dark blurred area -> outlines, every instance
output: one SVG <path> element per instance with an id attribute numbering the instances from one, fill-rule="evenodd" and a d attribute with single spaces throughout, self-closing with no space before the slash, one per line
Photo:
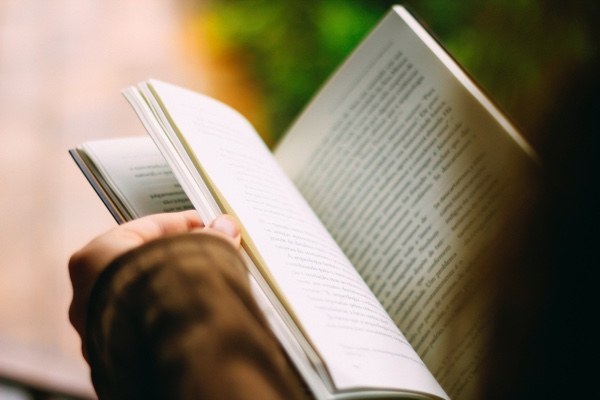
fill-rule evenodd
<path id="1" fill-rule="evenodd" d="M 539 150 L 544 160 L 537 200 L 529 216 L 515 224 L 522 230 L 506 240 L 513 251 L 498 259 L 503 268 L 499 281 L 491 283 L 497 291 L 497 311 L 495 317 L 495 333 L 488 370 L 485 399 L 568 399 L 593 398 L 597 396 L 595 383 L 599 353 L 595 328 L 599 305 L 597 284 L 600 278 L 597 246 L 600 217 L 597 202 L 597 184 L 600 173 L 597 157 L 600 140 L 597 118 L 600 113 L 599 80 L 600 63 L 597 56 L 559 83 L 555 89 L 558 94 L 536 132 L 539 136 Z"/>

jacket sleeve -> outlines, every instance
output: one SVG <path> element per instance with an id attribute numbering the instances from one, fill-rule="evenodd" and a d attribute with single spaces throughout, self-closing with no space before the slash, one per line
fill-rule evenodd
<path id="1" fill-rule="evenodd" d="M 273 336 L 252 296 L 242 260 L 230 244 L 216 237 L 199 233 L 174 236 L 153 241 L 118 258 L 102 274 L 95 285 L 88 307 L 86 345 L 94 386 L 100 399 L 291 399 L 304 397 L 300 381 Z"/>

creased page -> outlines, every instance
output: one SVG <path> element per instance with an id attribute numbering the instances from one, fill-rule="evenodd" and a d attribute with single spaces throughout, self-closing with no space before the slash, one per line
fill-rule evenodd
<path id="1" fill-rule="evenodd" d="M 151 85 L 195 160 L 227 204 L 227 210 L 238 217 L 268 270 L 268 274 L 285 298 L 284 303 L 289 304 L 294 315 L 325 362 L 337 388 L 341 391 L 374 388 L 429 393 L 445 398 L 444 393 L 352 266 L 281 169 L 257 134 L 246 121 L 229 108 L 201 95 L 159 82 L 151 81 Z"/>
<path id="2" fill-rule="evenodd" d="M 276 151 L 276 157 L 351 261 L 441 384 L 452 397 L 472 398 L 468 393 L 474 389 L 490 314 L 486 302 L 474 301 L 487 272 L 482 261 L 512 210 L 511 200 L 525 194 L 520 174 L 526 164 L 533 165 L 529 150 L 510 125 L 441 48 L 404 9 L 396 8 L 334 77 L 288 133 Z"/>

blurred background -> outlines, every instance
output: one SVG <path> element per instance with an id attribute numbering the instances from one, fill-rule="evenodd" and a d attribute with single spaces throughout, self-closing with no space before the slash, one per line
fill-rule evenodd
<path id="1" fill-rule="evenodd" d="M 68 155 L 67 150 L 87 140 L 119 136 L 141 135 L 145 133 L 119 92 L 123 88 L 152 77 L 192 88 L 227 102 L 250 119 L 269 145 L 273 145 L 317 88 L 394 2 L 379 0 L 306 0 L 300 3 L 287 0 L 0 0 L 0 257 L 0 399 L 94 398 L 88 370 L 79 350 L 80 343 L 66 316 L 71 293 L 67 269 L 68 256 L 96 235 L 116 225 Z M 567 79 L 595 55 L 596 1 L 493 0 L 487 1 L 408 0 L 404 1 L 516 122 L 534 146 L 541 140 L 538 127 Z"/>

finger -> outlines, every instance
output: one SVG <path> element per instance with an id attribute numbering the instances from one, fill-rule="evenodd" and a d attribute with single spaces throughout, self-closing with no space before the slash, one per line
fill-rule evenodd
<path id="1" fill-rule="evenodd" d="M 241 241 L 241 229 L 238 221 L 233 216 L 227 215 L 221 215 L 212 221 L 209 225 L 209 227 L 202 230 L 203 232 L 221 237 L 225 239 L 233 245 L 236 249 L 240 247 Z"/>
<path id="2" fill-rule="evenodd" d="M 150 241 L 166 235 L 188 232 L 204 226 L 196 211 L 192 210 L 178 213 L 150 215 L 124 224 L 95 238 L 91 242 L 72 257 L 74 265 L 80 265 L 83 258 L 87 267 L 93 271 L 107 265 L 121 254 Z"/>
<path id="3" fill-rule="evenodd" d="M 204 227 L 203 223 L 195 210 L 185 211 L 186 212 L 157 214 L 141 218 L 120 226 L 116 233 L 123 236 L 129 240 L 140 240 L 144 243 L 166 235 L 189 232 L 193 229 Z"/>
<path id="4" fill-rule="evenodd" d="M 192 210 L 188 212 L 151 215 L 122 225 L 94 239 L 87 245 L 72 256 L 69 262 L 69 271 L 73 289 L 73 298 L 69 312 L 71 323 L 83 338 L 84 323 L 83 319 L 88 297 L 97 278 L 104 268 L 117 257 L 132 249 L 152 240 L 169 234 L 184 233 L 204 226 L 196 211 Z"/>
<path id="5" fill-rule="evenodd" d="M 95 238 L 87 245 L 73 255 L 70 261 L 70 268 L 74 269 L 78 266 L 84 265 L 93 274 L 96 270 L 105 266 L 120 255 L 147 242 L 169 234 L 184 233 L 204 226 L 197 213 L 193 210 L 180 213 L 164 214 L 158 214 L 145 217 L 126 223 Z"/>

